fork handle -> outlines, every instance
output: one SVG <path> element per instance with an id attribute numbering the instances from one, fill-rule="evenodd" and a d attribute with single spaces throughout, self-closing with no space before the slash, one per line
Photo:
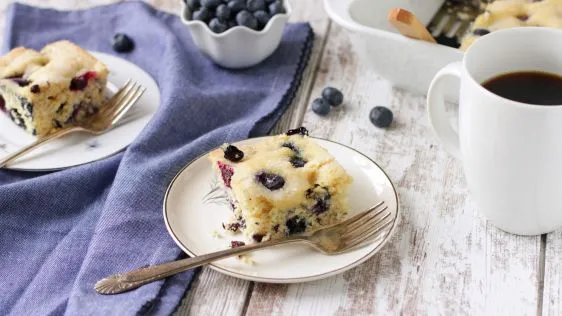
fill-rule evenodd
<path id="1" fill-rule="evenodd" d="M 78 131 L 83 129 L 80 127 L 71 127 L 56 131 L 45 136 L 13 153 L 10 154 L 1 160 L 0 161 L 0 169 L 6 166 L 18 158 L 34 150 L 44 144 L 50 141 L 61 137 L 70 133 Z"/>
<path id="2" fill-rule="evenodd" d="M 260 249 L 283 244 L 307 241 L 306 237 L 302 236 L 291 236 L 281 240 L 272 240 L 254 244 L 242 246 L 194 257 L 138 269 L 129 272 L 112 275 L 99 281 L 95 285 L 95 290 L 101 294 L 118 294 L 132 290 L 144 285 L 176 274 L 184 271 L 204 265 L 211 262 Z"/>

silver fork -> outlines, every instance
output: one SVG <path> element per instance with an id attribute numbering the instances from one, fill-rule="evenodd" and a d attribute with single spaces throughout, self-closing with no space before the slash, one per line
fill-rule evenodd
<path id="1" fill-rule="evenodd" d="M 117 294 L 129 291 L 144 285 L 211 262 L 261 249 L 288 243 L 304 242 L 326 255 L 332 255 L 342 253 L 360 245 L 369 239 L 380 233 L 394 221 L 388 208 L 382 201 L 371 208 L 340 223 L 311 232 L 292 236 L 279 240 L 272 240 L 225 250 L 203 255 L 152 266 L 110 276 L 97 282 L 94 287 L 99 294 Z"/>
<path id="2" fill-rule="evenodd" d="M 115 127 L 120 120 L 138 100 L 146 90 L 139 84 L 128 80 L 123 87 L 119 89 L 113 97 L 109 100 L 107 104 L 103 106 L 99 112 L 79 122 L 77 126 L 72 126 L 61 129 L 47 135 L 11 154 L 0 160 L 0 168 L 4 167 L 18 158 L 36 149 L 47 142 L 60 138 L 68 134 L 79 132 L 84 132 L 96 135 L 102 134 Z"/>

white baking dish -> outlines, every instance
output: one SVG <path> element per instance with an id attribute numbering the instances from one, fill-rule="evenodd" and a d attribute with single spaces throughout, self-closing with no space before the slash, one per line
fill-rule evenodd
<path id="1" fill-rule="evenodd" d="M 387 14 L 392 7 L 401 7 L 414 13 L 426 26 L 442 4 L 444 0 L 324 0 L 324 6 L 327 13 L 333 21 L 348 31 L 349 37 L 356 52 L 360 55 L 362 62 L 367 62 L 373 71 L 390 81 L 395 85 L 417 93 L 426 93 L 432 79 L 439 69 L 451 62 L 461 60 L 463 55 L 461 51 L 450 47 L 407 38 L 398 33 L 387 20 Z M 458 85 L 452 84 L 450 88 L 449 99 L 456 99 Z"/>

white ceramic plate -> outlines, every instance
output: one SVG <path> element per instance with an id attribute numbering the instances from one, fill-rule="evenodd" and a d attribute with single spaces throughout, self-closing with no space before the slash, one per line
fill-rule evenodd
<path id="1" fill-rule="evenodd" d="M 131 143 L 146 125 L 158 108 L 160 101 L 160 92 L 154 80 L 142 69 L 128 61 L 105 53 L 93 52 L 91 53 L 106 64 L 110 71 L 106 94 L 111 95 L 130 78 L 145 87 L 146 91 L 130 111 L 119 126 L 104 134 L 96 136 L 83 133 L 72 134 L 51 142 L 24 156 L 7 167 L 11 169 L 30 171 L 50 171 L 79 165 L 101 159 L 112 155 L 120 151 Z M 11 121 L 8 116 L 0 112 L 0 158 L 11 152 L 15 151 L 24 146 L 33 142 L 36 138 L 26 132 Z"/>
<path id="2" fill-rule="evenodd" d="M 330 152 L 354 179 L 350 192 L 351 215 L 366 209 L 383 199 L 394 217 L 394 223 L 382 234 L 364 247 L 339 255 L 326 256 L 303 244 L 286 245 L 254 252 L 249 255 L 254 264 L 250 265 L 236 258 L 230 258 L 218 261 L 210 265 L 213 269 L 232 276 L 253 281 L 275 283 L 292 283 L 317 280 L 343 272 L 356 266 L 375 254 L 389 239 L 398 223 L 399 215 L 398 199 L 392 183 L 383 170 L 368 157 L 349 147 L 328 140 L 316 139 L 318 143 Z M 231 240 L 243 240 L 242 235 L 229 235 L 222 230 L 221 223 L 232 212 L 219 189 L 210 163 L 205 155 L 198 158 L 181 170 L 171 183 L 164 199 L 164 219 L 169 232 L 179 247 L 192 256 L 200 255 L 228 248 Z M 257 138 L 238 143 L 256 142 Z M 214 236 L 213 232 L 218 232 L 221 236 Z"/>

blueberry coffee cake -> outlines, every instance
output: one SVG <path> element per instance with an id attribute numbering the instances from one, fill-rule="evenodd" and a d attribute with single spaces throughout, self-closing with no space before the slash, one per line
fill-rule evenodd
<path id="1" fill-rule="evenodd" d="M 43 136 L 56 129 L 73 124 L 84 118 L 97 112 L 103 103 L 104 91 L 107 81 L 108 70 L 106 66 L 80 47 L 68 41 L 60 41 L 47 45 L 40 51 L 19 47 L 12 50 L 0 59 L 0 109 L 4 110 L 12 120 L 16 124 L 34 135 Z"/>
<path id="2" fill-rule="evenodd" d="M 472 26 L 470 31 L 464 38 L 461 45 L 461 50 L 465 50 L 476 40 L 480 37 L 496 30 L 515 27 L 530 26 L 536 26 L 558 28 L 562 28 L 562 0 L 497 0 L 485 6 L 484 12 L 477 17 Z"/>
<path id="3" fill-rule="evenodd" d="M 277 136 L 269 137 L 255 144 L 240 146 L 226 145 L 210 153 L 209 157 L 219 179 L 228 195 L 233 212 L 232 217 L 222 225 L 227 230 L 235 232 L 242 231 L 249 242 L 259 242 L 271 239 L 278 239 L 291 234 L 301 233 L 339 222 L 345 215 L 348 209 L 348 189 L 352 179 L 335 159 L 325 150 L 308 137 L 308 132 L 304 127 Z"/>

